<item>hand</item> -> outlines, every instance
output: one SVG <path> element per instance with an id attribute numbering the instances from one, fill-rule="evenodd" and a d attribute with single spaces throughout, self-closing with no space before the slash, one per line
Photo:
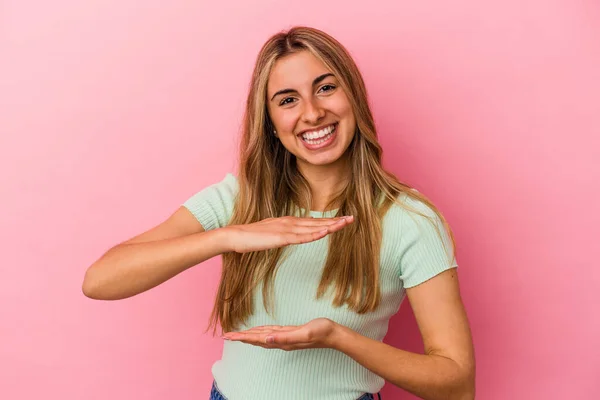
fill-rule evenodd
<path id="1" fill-rule="evenodd" d="M 303 325 L 297 326 L 286 326 L 272 325 L 255 327 L 248 330 L 237 332 L 229 332 L 223 335 L 224 340 L 242 341 L 241 342 L 265 348 L 275 348 L 287 351 L 312 348 L 333 348 L 334 336 L 337 330 L 338 324 L 331 320 L 326 318 L 317 318 Z"/>
<path id="2" fill-rule="evenodd" d="M 329 218 L 307 218 L 287 216 L 276 218 L 268 218 L 258 222 L 247 224 L 227 226 L 221 229 L 228 231 L 226 235 L 229 248 L 233 251 L 240 253 L 278 248 L 288 245 L 305 243 L 318 240 L 330 233 L 336 232 L 354 221 L 354 216 Z"/>

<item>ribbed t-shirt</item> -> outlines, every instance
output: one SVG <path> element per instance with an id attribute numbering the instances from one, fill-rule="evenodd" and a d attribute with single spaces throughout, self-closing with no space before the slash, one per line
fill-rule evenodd
<path id="1" fill-rule="evenodd" d="M 415 286 L 450 268 L 457 267 L 456 258 L 449 262 L 451 243 L 448 233 L 435 213 L 425 204 L 403 195 L 403 202 L 433 218 L 442 234 L 442 241 L 432 224 L 427 219 L 396 204 L 392 205 L 384 217 L 380 262 L 380 284 L 382 300 L 376 311 L 364 314 L 357 314 L 345 305 L 337 308 L 332 305 L 332 297 L 324 296 L 316 300 L 317 290 L 328 252 L 328 236 L 313 242 L 289 246 L 287 255 L 278 267 L 275 277 L 273 299 L 273 318 L 264 310 L 261 283 L 254 292 L 254 313 L 239 330 L 265 325 L 301 325 L 320 317 L 328 318 L 374 340 L 382 341 L 387 332 L 389 320 L 398 310 L 405 296 L 405 289 Z M 225 341 L 221 359 L 213 364 L 212 373 L 219 389 L 228 400 L 267 400 L 271 399 L 302 400 L 355 400 L 365 393 L 377 393 L 384 385 L 384 380 L 343 353 L 333 349 L 308 349 L 289 351 L 264 348 L 236 341 Z M 226 226 L 230 220 L 238 188 L 237 178 L 229 172 L 220 182 L 211 185 L 194 194 L 183 204 L 198 220 L 206 231 Z M 333 217 L 336 210 L 324 212 L 310 211 L 312 217 Z M 332 285 L 327 294 L 335 293 Z"/>

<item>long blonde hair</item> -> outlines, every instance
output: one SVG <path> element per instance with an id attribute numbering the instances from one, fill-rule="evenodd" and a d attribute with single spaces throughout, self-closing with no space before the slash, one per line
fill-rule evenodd
<path id="1" fill-rule="evenodd" d="M 331 283 L 335 284 L 334 307 L 347 304 L 348 308 L 358 313 L 371 312 L 380 304 L 379 257 L 382 238 L 382 218 L 394 202 L 430 219 L 425 215 L 398 202 L 398 196 L 403 193 L 409 197 L 424 203 L 437 213 L 450 235 L 454 254 L 455 244 L 453 234 L 443 216 L 425 196 L 403 183 L 382 168 L 382 149 L 378 142 L 373 116 L 368 105 L 366 88 L 357 66 L 345 48 L 336 40 L 322 31 L 307 27 L 294 27 L 288 31 L 275 34 L 264 44 L 257 57 L 246 104 L 240 148 L 238 184 L 239 188 L 230 224 L 250 224 L 267 218 L 291 215 L 298 209 L 311 210 L 312 197 L 308 183 L 296 167 L 295 158 L 273 134 L 273 125 L 268 114 L 266 101 L 267 83 L 271 69 L 277 60 L 287 55 L 301 51 L 308 51 L 318 59 L 335 75 L 350 101 L 356 120 L 356 133 L 347 151 L 351 178 L 346 186 L 328 205 L 339 204 L 337 215 L 354 215 L 356 222 L 329 236 L 329 250 L 316 296 L 321 298 Z M 263 305 L 267 311 L 271 308 L 274 276 L 284 248 L 239 254 L 234 252 L 224 253 L 221 279 L 207 330 L 212 326 L 214 333 L 219 322 L 224 333 L 235 330 L 253 313 L 253 293 L 259 283 L 263 282 Z"/>

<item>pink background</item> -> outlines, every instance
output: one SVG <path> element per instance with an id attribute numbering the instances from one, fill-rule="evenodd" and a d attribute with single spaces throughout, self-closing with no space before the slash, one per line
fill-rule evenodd
<path id="1" fill-rule="evenodd" d="M 463 297 L 471 320 L 477 355 L 478 399 L 600 399 L 600 313 L 593 292 L 600 284 L 598 243 L 600 175 L 600 5 L 590 0 L 398 1 L 363 2 L 333 1 L 205 1 L 59 0 L 53 2 L 5 0 L 0 3 L 0 241 L 2 248 L 0 287 L 0 399 L 208 399 L 212 365 L 220 356 L 222 340 L 203 334 L 219 276 L 219 259 L 211 260 L 140 296 L 117 302 L 92 301 L 82 296 L 81 285 L 85 269 L 111 246 L 161 222 L 195 191 L 219 180 L 235 167 L 237 134 L 254 58 L 268 35 L 297 23 L 325 29 L 348 47 L 365 76 L 388 168 L 432 198 L 448 219 L 456 234 Z M 420 352 L 419 332 L 407 302 L 393 320 L 386 343 Z M 382 392 L 385 399 L 413 398 L 388 383 Z"/>

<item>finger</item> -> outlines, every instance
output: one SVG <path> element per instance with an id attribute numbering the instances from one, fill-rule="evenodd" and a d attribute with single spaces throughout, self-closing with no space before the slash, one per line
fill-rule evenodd
<path id="1" fill-rule="evenodd" d="M 267 331 L 273 331 L 269 329 L 257 328 L 253 328 L 247 330 L 236 332 L 237 336 L 246 335 L 255 333 L 259 333 Z"/>
<path id="2" fill-rule="evenodd" d="M 338 223 L 332 223 L 332 224 L 313 226 L 294 226 L 289 228 L 291 233 L 301 234 L 318 232 L 320 231 L 336 225 Z"/>
<path id="3" fill-rule="evenodd" d="M 268 328 L 256 327 L 258 328 L 253 328 L 252 332 L 248 332 L 251 333 L 260 333 L 267 334 L 273 332 L 286 332 L 295 330 L 299 329 L 299 326 L 269 326 Z"/>
<path id="4" fill-rule="evenodd" d="M 275 329 L 283 327 L 280 325 L 264 325 L 255 327 L 256 328 L 274 329 Z"/>
<path id="5" fill-rule="evenodd" d="M 296 244 L 306 243 L 318 240 L 324 237 L 329 233 L 327 228 L 316 232 L 311 233 L 299 234 L 292 234 L 289 238 L 289 242 Z"/>
<path id="6" fill-rule="evenodd" d="M 325 230 L 329 233 L 336 231 L 340 229 L 349 224 L 348 220 L 342 219 L 334 223 L 326 225 L 309 227 L 296 227 L 292 228 L 291 233 L 300 234 L 305 234 L 318 233 Z"/>
<path id="7" fill-rule="evenodd" d="M 288 237 L 288 244 L 297 244 L 306 243 L 314 241 L 321 239 L 327 235 L 333 233 L 342 229 L 349 223 L 346 222 L 336 224 L 316 232 L 303 234 L 301 233 L 294 234 L 290 237 Z"/>
<path id="8" fill-rule="evenodd" d="M 327 227 L 328 233 L 332 233 L 340 230 L 351 223 L 353 222 L 346 220 L 342 221 L 338 222 L 340 223 L 333 224 Z"/>
<path id="9" fill-rule="evenodd" d="M 304 330 L 293 330 L 295 331 L 283 332 L 279 332 L 265 335 L 265 343 L 273 345 L 282 346 L 295 346 L 299 345 L 308 344 L 310 340 L 309 341 L 308 333 Z"/>
<path id="10" fill-rule="evenodd" d="M 278 331 L 292 331 L 297 329 L 301 326 L 286 325 L 288 326 L 278 326 L 273 329 L 273 330 Z"/>
<path id="11" fill-rule="evenodd" d="M 288 325 L 289 326 L 273 325 L 267 325 L 263 326 L 259 326 L 252 328 L 252 330 L 263 331 L 269 330 L 278 331 L 286 331 L 291 330 L 298 329 L 298 326 Z"/>
<path id="12" fill-rule="evenodd" d="M 222 335 L 223 338 L 240 337 L 244 336 L 251 333 L 258 333 L 268 331 L 272 331 L 271 329 L 267 329 L 262 327 L 255 327 L 250 329 L 239 331 L 228 332 Z"/>
<path id="13" fill-rule="evenodd" d="M 235 341 L 239 341 L 250 344 L 264 345 L 267 344 L 266 338 L 269 334 L 261 333 L 248 333 L 241 335 L 235 335 L 231 336 L 229 340 Z"/>
<path id="14" fill-rule="evenodd" d="M 262 342 L 254 340 L 250 340 L 243 338 L 245 339 L 241 339 L 235 340 L 235 341 L 247 344 L 264 348 L 270 348 L 270 345 L 269 345 L 264 342 Z"/>
<path id="15" fill-rule="evenodd" d="M 337 231 L 349 224 L 346 220 L 343 219 L 333 224 L 321 227 L 323 229 L 318 231 L 319 233 L 326 230 L 326 234 L 329 234 Z"/>
<path id="16" fill-rule="evenodd" d="M 223 339 L 233 341 L 240 341 L 249 340 L 251 339 L 253 334 L 238 332 L 236 333 L 230 333 L 226 335 L 223 336 Z M 254 335 L 256 334 L 255 332 Z"/>
<path id="17" fill-rule="evenodd" d="M 265 335 L 269 334 L 273 332 L 286 331 L 297 329 L 297 327 L 293 326 L 288 326 L 284 327 L 280 326 L 263 326 L 259 327 L 255 327 L 248 330 L 241 331 L 235 332 L 228 332 L 220 336 L 224 339 L 231 340 L 245 339 L 249 338 L 251 339 L 256 338 L 256 335 Z"/>
<path id="18" fill-rule="evenodd" d="M 345 219 L 345 217 L 336 217 L 332 218 L 298 218 L 295 222 L 296 225 L 303 226 L 319 226 L 330 225 L 338 222 Z"/>
<path id="19" fill-rule="evenodd" d="M 353 217 L 349 218 L 342 218 L 338 220 L 334 223 L 326 226 L 322 226 L 323 229 L 319 230 L 315 232 L 305 232 L 307 233 L 296 232 L 294 236 L 288 236 L 288 244 L 292 244 L 307 243 L 313 241 L 318 240 L 330 233 L 336 232 L 355 220 Z"/>
<path id="20" fill-rule="evenodd" d="M 269 332 L 277 330 L 279 330 L 278 327 L 280 326 L 270 325 L 268 326 L 260 326 L 252 328 L 248 330 L 242 331 L 239 333 L 246 333 L 244 334 L 251 333 L 260 333 Z"/>

